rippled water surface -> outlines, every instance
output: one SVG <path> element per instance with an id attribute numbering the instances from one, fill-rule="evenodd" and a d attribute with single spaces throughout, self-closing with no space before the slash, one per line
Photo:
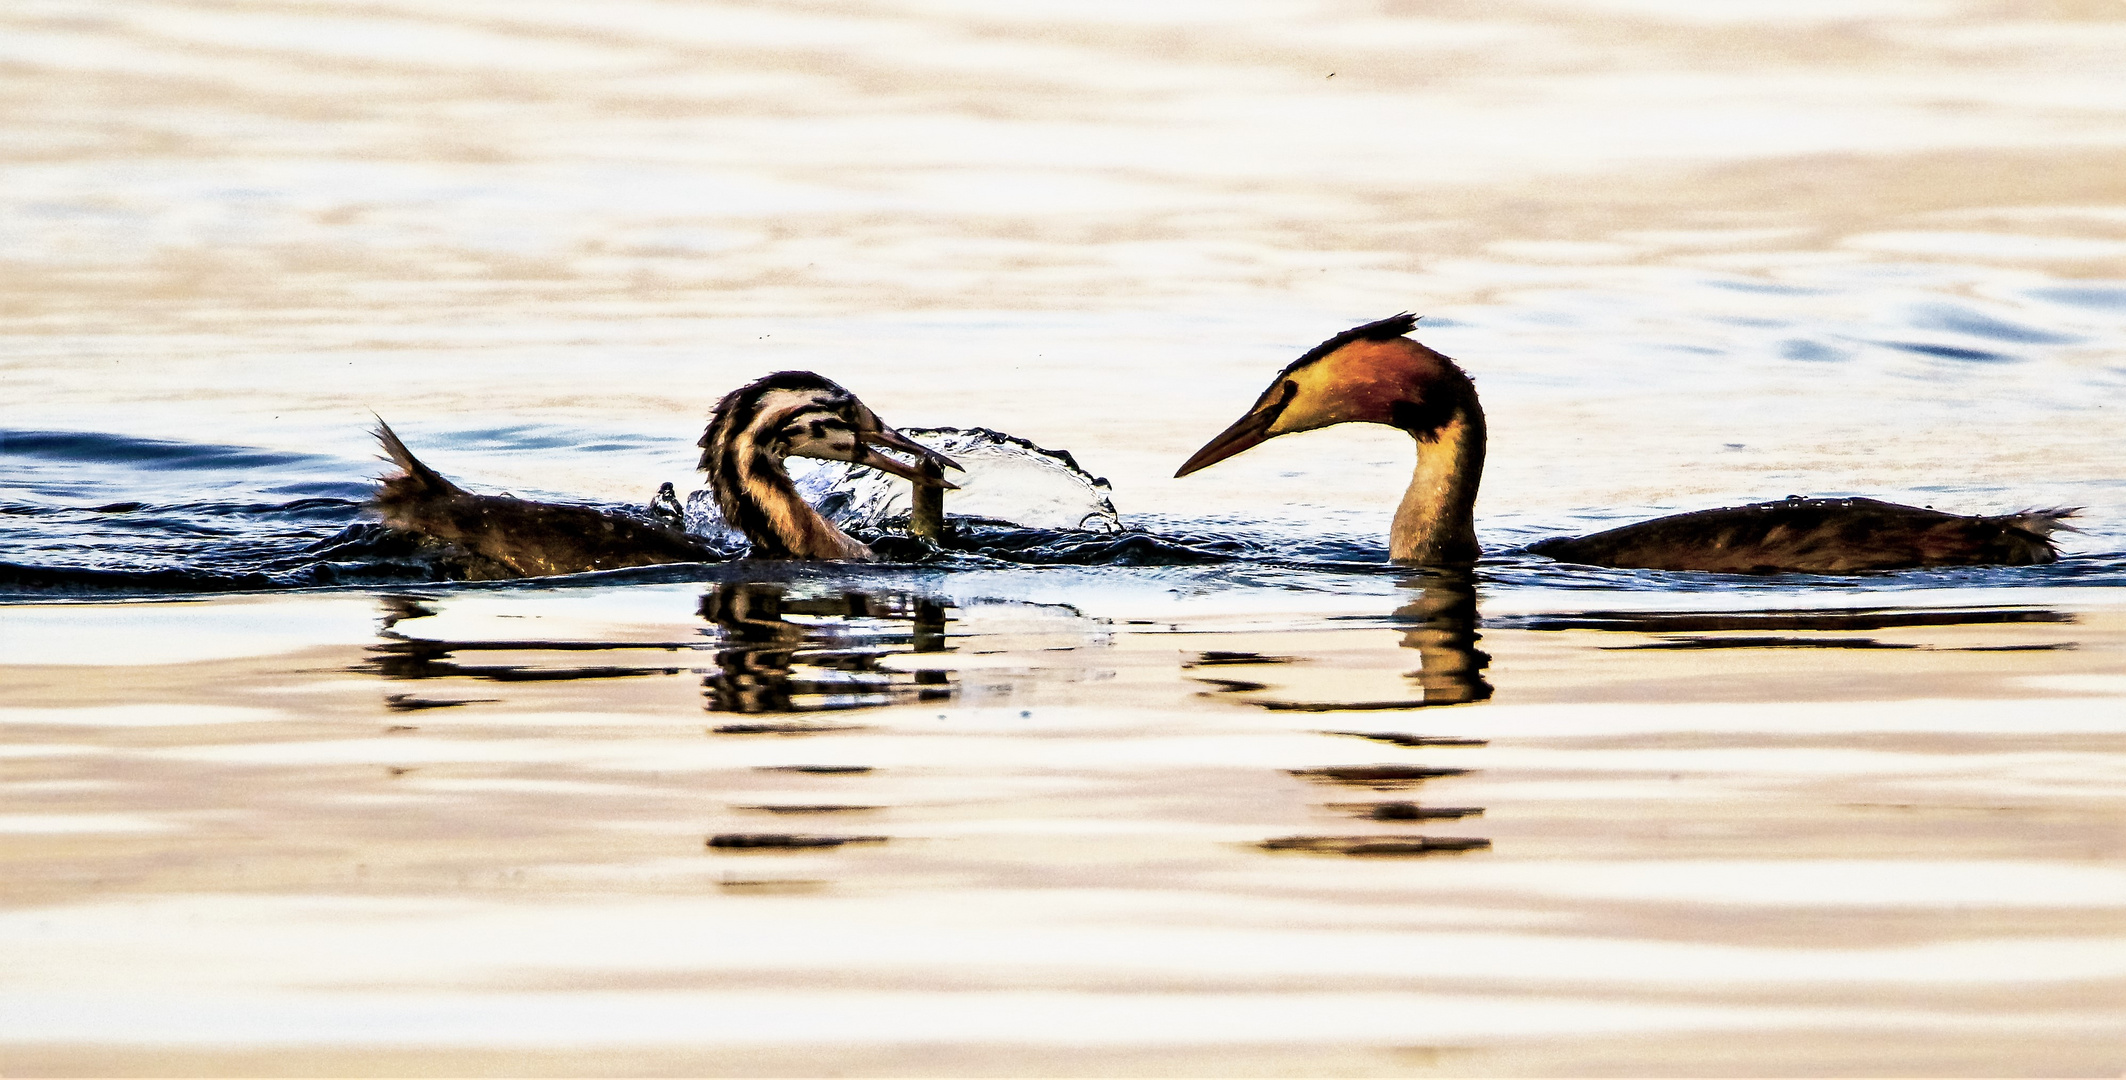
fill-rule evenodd
<path id="1" fill-rule="evenodd" d="M 2126 1067 L 2126 680 L 2126 14 L 2099 2 L 1148 4 L 280 2 L 24 0 L 0 10 L 0 966 L 0 1073 L 2117 1074 Z M 470 490 L 640 509 L 664 481 L 687 493 L 707 408 L 743 381 L 793 367 L 829 375 L 902 429 L 988 428 L 1067 453 L 1081 475 L 1020 458 L 956 495 L 962 542 L 921 562 L 807 568 L 734 559 L 523 583 L 463 583 L 369 516 L 376 417 Z M 1383 536 L 1412 455 L 1402 433 L 1353 425 L 1280 439 L 1181 481 L 1170 474 L 1292 359 L 1338 329 L 1405 310 L 1476 378 L 1492 432 L 1472 576 L 1389 567 Z M 1838 577 L 1680 574 L 1562 567 L 1521 547 L 1654 514 L 1795 495 L 1865 495 L 1971 513 L 2082 506 L 2058 564 Z M 807 489 L 881 520 L 906 506 L 829 467 Z"/>

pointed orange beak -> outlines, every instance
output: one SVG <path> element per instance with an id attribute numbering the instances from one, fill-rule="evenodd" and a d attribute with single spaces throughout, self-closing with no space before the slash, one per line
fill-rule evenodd
<path id="1" fill-rule="evenodd" d="M 1177 479 L 1238 454 L 1273 437 L 1268 428 L 1273 424 L 1281 410 L 1273 409 L 1257 409 L 1242 417 L 1191 456 L 1175 473 Z"/>

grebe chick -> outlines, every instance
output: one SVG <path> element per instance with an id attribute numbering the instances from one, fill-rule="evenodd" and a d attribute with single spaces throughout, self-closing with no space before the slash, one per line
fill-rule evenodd
<path id="1" fill-rule="evenodd" d="M 801 499 L 784 468 L 784 459 L 795 456 L 850 461 L 928 485 L 954 486 L 877 451 L 879 445 L 914 455 L 941 468 L 958 465 L 892 430 L 848 391 L 810 372 L 781 372 L 729 393 L 716 407 L 704 438 L 701 465 L 727 521 L 747 536 L 755 557 L 811 559 L 869 559 L 869 548 L 838 530 Z M 478 577 L 545 576 L 677 562 L 718 560 L 724 554 L 678 527 L 678 506 L 667 483 L 644 518 L 590 507 L 467 493 L 418 460 L 381 419 L 377 436 L 401 473 L 381 481 L 374 503 L 387 527 L 452 544 L 469 555 L 469 569 Z"/>
<path id="2" fill-rule="evenodd" d="M 1394 561 L 1436 565 L 1471 564 L 1480 554 L 1472 517 L 1487 444 L 1484 417 L 1472 381 L 1452 360 L 1405 336 L 1415 330 L 1416 316 L 1404 314 L 1347 330 L 1327 340 L 1283 370 L 1246 414 L 1190 457 L 1175 474 L 1182 477 L 1278 436 L 1346 422 L 1382 423 L 1408 432 L 1416 442 L 1417 466 L 1390 528 L 1390 556 Z M 2059 557 L 2050 536 L 2076 510 L 2066 508 L 1998 516 L 1962 516 L 1868 499 L 1794 499 L 1673 515 L 1581 537 L 1545 539 L 1527 549 L 1566 562 L 1612 567 L 1750 573 L 1792 572 L 1839 573 L 1932 566 L 2047 563 Z"/>
<path id="3" fill-rule="evenodd" d="M 703 450 L 700 462 L 725 521 L 748 536 L 754 557 L 801 559 L 871 559 L 870 548 L 841 531 L 801 498 L 782 463 L 790 456 L 837 460 L 868 466 L 920 485 L 952 489 L 957 486 L 924 472 L 919 463 L 959 470 L 956 462 L 890 429 L 855 396 L 837 384 L 811 372 L 788 371 L 772 374 L 731 392 L 718 403 L 698 444 Z M 914 456 L 919 464 L 908 464 L 878 452 L 879 445 Z"/>

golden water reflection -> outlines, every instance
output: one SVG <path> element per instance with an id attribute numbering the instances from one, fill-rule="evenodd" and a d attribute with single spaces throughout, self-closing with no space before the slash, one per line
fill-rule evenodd
<path id="1" fill-rule="evenodd" d="M 1221 650 L 1203 652 L 1183 665 L 1194 681 L 1214 687 L 1202 696 L 1237 701 L 1275 713 L 1346 714 L 1376 718 L 1366 729 L 1326 730 L 1319 734 L 1350 737 L 1401 749 L 1479 748 L 1488 744 L 1485 738 L 1437 731 L 1450 716 L 1480 724 L 1481 713 L 1435 711 L 1442 707 L 1468 705 L 1490 700 L 1495 690 L 1484 674 L 1492 659 L 1480 649 L 1478 594 L 1474 574 L 1466 570 L 1426 569 L 1398 582 L 1407 598 L 1390 617 L 1401 628 L 1399 646 L 1419 652 L 1419 667 L 1404 676 L 1419 692 L 1416 698 L 1377 700 L 1293 700 L 1265 681 L 1285 665 L 1306 664 L 1307 657 Z M 1414 856 L 1488 848 L 1489 839 L 1395 834 L 1287 835 L 1262 841 L 1266 851 L 1369 856 Z M 1285 771 L 1310 783 L 1377 792 L 1400 792 L 1438 778 L 1468 776 L 1470 767 L 1403 762 L 1304 766 Z M 1483 807 L 1426 805 L 1402 799 L 1324 803 L 1324 807 L 1349 817 L 1376 822 L 1404 822 L 1459 819 L 1483 814 Z M 1399 717 L 1424 722 L 1423 733 L 1380 726 Z M 1237 677 L 1247 668 L 1258 678 Z"/>
<path id="2" fill-rule="evenodd" d="M 1751 1054 L 1851 1037 L 1902 1054 L 1938 1042 L 1942 1061 L 2004 1065 L 2031 1047 L 2059 1072 L 2116 1043 L 2117 1019 L 2091 1011 L 2126 979 L 2106 944 L 2126 931 L 2117 858 L 2121 612 L 2083 598 L 1942 608 L 1921 618 L 1826 612 L 1584 611 L 1487 595 L 1479 640 L 1463 597 L 1415 585 L 1294 617 L 1183 611 L 1163 602 L 1100 613 L 965 593 L 924 611 L 920 589 L 863 583 L 458 590 L 381 601 L 328 594 L 6 612 L 95 630 L 109 664 L 0 664 L 5 967 L 0 969 L 0 1059 L 12 1072 L 93 1060 L 228 1074 L 300 1057 L 326 1071 L 500 1071 L 505 1052 L 596 1045 L 624 1023 L 642 1071 L 676 1072 L 718 1053 L 755 1072 L 882 1071 L 911 1037 L 952 1042 L 972 1010 L 1038 1048 L 1043 1069 L 1070 1071 L 1058 1048 L 1091 1029 L 1135 1032 L 1093 1071 L 1146 1072 L 1230 1042 L 1303 1073 L 1322 1063 L 1320 1015 L 1347 1025 L 1343 1072 L 1394 1072 L 1401 1045 L 1465 1044 L 1471 1071 L 1511 1072 L 1523 1054 L 1569 1073 L 1595 1030 L 1611 1051 L 1714 1064 L 1738 1038 Z M 311 626 L 302 646 L 155 663 L 124 663 L 178 618 L 203 647 L 247 626 Z M 1629 649 L 1676 635 L 1870 637 L 1912 649 Z M 703 713 L 713 690 L 796 706 L 867 694 L 882 675 L 891 701 L 832 713 Z M 1491 694 L 1455 707 L 1292 711 L 1252 701 L 1379 701 L 1475 691 L 1472 674 Z M 809 722 L 806 734 L 714 734 L 713 725 Z M 1204 696 L 1204 676 L 1246 678 L 1261 689 Z M 409 1046 L 408 1008 L 437 1019 Z M 206 1036 L 235 1049 L 211 1061 L 193 1048 Z"/>
<path id="3" fill-rule="evenodd" d="M 823 597 L 794 597 L 787 586 L 775 583 L 731 583 L 716 586 L 701 597 L 700 615 L 721 633 L 711 667 L 701 679 L 707 708 L 714 713 L 787 713 L 854 709 L 904 702 L 948 702 L 956 695 L 950 672 L 940 667 L 903 672 L 880 667 L 879 658 L 894 653 L 937 653 L 945 650 L 946 607 L 937 601 L 905 593 L 875 593 L 850 590 Z M 716 728 L 720 733 L 799 733 L 809 729 L 796 725 L 732 725 Z"/>
<path id="4" fill-rule="evenodd" d="M 2126 872 L 2121 869 L 2126 620 L 2115 597 L 2062 587 L 1983 600 L 2029 617 L 1949 620 L 1981 599 L 1877 593 L 1835 613 L 1681 611 L 1732 597 L 1486 594 L 1481 642 L 1452 597 L 1261 593 L 1114 598 L 1114 578 L 1043 605 L 956 603 L 950 621 L 797 609 L 841 599 L 812 587 L 699 611 L 703 587 L 458 591 L 381 602 L 339 594 L 0 610 L 0 1074 L 442 1074 L 2118 1075 L 2126 1033 Z M 1472 5 L 1082 5 L 633 3 L 596 5 L 43 0 L 0 8 L 8 174 L 0 303 L 16 328 L 0 369 L 31 426 L 316 452 L 367 463 L 369 410 L 466 442 L 448 464 L 494 488 L 607 498 L 688 474 L 700 413 L 719 391 L 780 367 L 823 370 L 911 424 L 988 424 L 1077 452 L 1130 514 L 1304 516 L 1379 510 L 1410 468 L 1403 435 L 1343 431 L 1177 482 L 1172 467 L 1273 369 L 1332 329 L 1414 305 L 1483 383 L 1493 436 L 1481 511 L 1487 529 L 1833 489 L 1982 508 L 2088 505 L 2077 553 L 2118 551 L 2118 342 L 2126 317 L 2118 3 L 1507 1 Z M 1475 817 L 1491 850 L 1398 859 L 1431 824 Z M 794 738 L 704 729 L 813 719 L 782 705 L 840 709 Z"/>
<path id="5" fill-rule="evenodd" d="M 1185 666 L 1190 669 L 1218 669 L 1221 675 L 1198 674 L 1194 680 L 1214 687 L 1213 694 L 1234 695 L 1248 704 L 1280 712 L 1339 712 L 1388 711 L 1471 704 L 1489 699 L 1494 691 L 1484 674 L 1491 658 L 1476 646 L 1481 637 L 1475 575 L 1465 570 L 1428 569 L 1398 582 L 1409 598 L 1392 612 L 1391 621 L 1409 627 L 1401 632 L 1401 647 L 1419 651 L 1419 667 L 1406 675 L 1419 691 L 1417 697 L 1367 700 L 1298 700 L 1273 696 L 1245 696 L 1269 689 L 1268 684 L 1230 676 L 1228 669 L 1293 662 L 1294 658 L 1218 650 L 1203 653 Z"/>
<path id="6" fill-rule="evenodd" d="M 1403 633 L 1402 647 L 1419 650 L 1421 668 L 1410 673 L 1421 689 L 1424 705 L 1450 705 L 1482 701 L 1492 697 L 1493 689 L 1483 676 L 1491 658 L 1476 647 L 1479 639 L 1476 583 L 1472 572 L 1435 569 L 1405 580 L 1401 585 L 1414 593 L 1412 600 L 1395 610 L 1396 620 L 1414 625 Z"/>

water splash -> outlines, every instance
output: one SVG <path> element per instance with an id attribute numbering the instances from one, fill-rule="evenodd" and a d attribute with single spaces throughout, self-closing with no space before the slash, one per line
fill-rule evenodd
<path id="1" fill-rule="evenodd" d="M 1125 532 L 1107 480 L 1084 471 L 1067 451 L 1052 450 L 1014 436 L 980 427 L 902 429 L 906 436 L 957 461 L 965 471 L 949 475 L 959 489 L 946 495 L 947 518 L 970 519 L 984 526 L 1104 534 Z M 911 509 L 911 484 L 852 462 L 791 460 L 792 476 L 801 495 L 833 523 L 847 531 L 904 531 Z M 686 530 L 720 544 L 743 540 L 723 519 L 709 490 L 696 490 L 685 501 Z"/>
<path id="2" fill-rule="evenodd" d="M 390 532 L 366 508 L 372 462 L 233 446 L 152 441 L 105 433 L 0 431 L 0 598 L 142 596 L 382 585 L 475 578 L 446 545 Z M 865 469 L 827 462 L 805 472 L 800 485 L 840 524 L 889 562 L 975 576 L 994 588 L 1115 588 L 1128 581 L 1195 596 L 1242 591 L 1368 593 L 1388 590 L 1405 570 L 1386 562 L 1384 515 L 1374 511 L 1319 511 L 1299 517 L 1133 515 L 1126 523 L 1114 509 L 1106 482 L 1085 472 L 1066 454 L 983 429 L 935 429 L 911 434 L 966 464 L 965 489 L 948 497 L 950 533 L 937 548 L 907 536 L 908 484 Z M 1738 594 L 1761 596 L 1989 588 L 2116 586 L 2126 582 L 2126 555 L 2108 485 L 2055 485 L 2048 493 L 2095 506 L 2062 562 L 2036 567 L 1962 567 L 1853 576 L 1771 575 L 1761 577 L 1567 566 L 1526 552 L 1523 545 L 1546 536 L 1587 532 L 1677 509 L 1669 506 L 1611 506 L 1574 513 L 1494 513 L 1487 518 L 1478 578 L 1490 590 L 1651 595 Z M 579 576 L 586 583 L 718 580 L 740 575 L 816 572 L 743 563 L 687 563 Z M 743 538 L 723 527 L 705 493 L 696 493 L 686 510 L 687 525 L 735 558 L 746 550 Z M 1967 502 L 2003 504 L 2009 493 L 1966 488 L 1953 490 Z M 600 509 L 654 516 L 646 506 L 598 503 Z M 1031 565 L 1051 568 L 1037 578 L 1023 573 Z M 588 432 L 571 445 L 596 445 Z"/>

